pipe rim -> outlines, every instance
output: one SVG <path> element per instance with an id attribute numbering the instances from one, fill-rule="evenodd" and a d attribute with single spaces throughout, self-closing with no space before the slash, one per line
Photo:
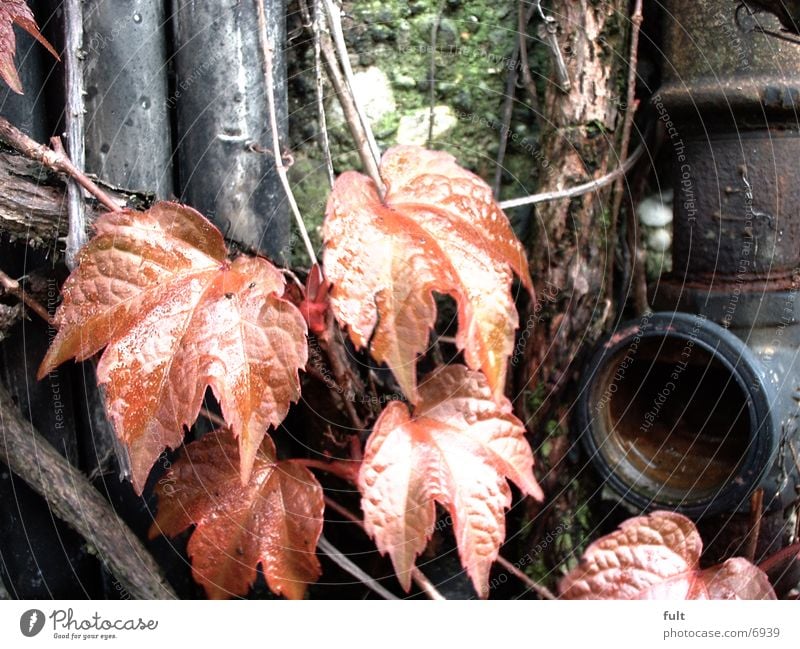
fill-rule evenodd
<path id="1" fill-rule="evenodd" d="M 771 388 L 765 379 L 761 362 L 742 340 L 720 326 L 699 315 L 668 312 L 659 312 L 625 323 L 601 342 L 581 382 L 577 410 L 580 441 L 591 462 L 604 482 L 625 501 L 644 511 L 662 508 L 667 508 L 698 518 L 722 512 L 736 511 L 747 505 L 750 495 L 762 480 L 774 459 L 777 437 L 770 407 Z M 736 479 L 727 481 L 714 494 L 689 500 L 646 491 L 621 475 L 609 460 L 609 455 L 601 448 L 611 437 L 611 431 L 597 431 L 597 422 L 601 421 L 602 413 L 592 414 L 594 399 L 597 393 L 598 380 L 614 374 L 615 360 L 637 335 L 644 341 L 651 338 L 691 340 L 690 331 L 696 329 L 694 340 L 696 345 L 728 371 L 735 380 L 735 385 L 747 398 L 747 408 L 750 424 L 746 450 L 736 469 Z M 610 372 L 603 372 L 606 364 L 611 364 Z"/>

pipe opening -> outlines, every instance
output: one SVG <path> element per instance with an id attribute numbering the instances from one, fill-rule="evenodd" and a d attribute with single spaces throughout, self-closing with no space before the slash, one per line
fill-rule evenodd
<path id="1" fill-rule="evenodd" d="M 748 454 L 756 426 L 747 393 L 740 376 L 712 350 L 705 349 L 690 338 L 668 335 L 643 337 L 633 358 L 628 348 L 623 348 L 607 360 L 595 385 L 596 400 L 600 410 L 595 433 L 598 450 L 609 466 L 624 483 L 657 501 L 689 503 L 713 499 L 740 474 L 743 462 Z"/>

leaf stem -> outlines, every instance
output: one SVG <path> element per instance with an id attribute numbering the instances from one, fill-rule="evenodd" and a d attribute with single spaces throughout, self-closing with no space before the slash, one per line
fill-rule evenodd
<path id="1" fill-rule="evenodd" d="M 29 158 L 42 164 L 56 172 L 65 174 L 76 181 L 110 211 L 115 212 L 122 208 L 88 177 L 74 166 L 68 156 L 62 152 L 52 150 L 35 141 L 8 122 L 5 118 L 0 117 L 0 139 L 10 146 Z"/>
<path id="2" fill-rule="evenodd" d="M 327 462 L 319 460 L 304 458 L 293 458 L 292 461 L 312 469 L 316 469 L 328 472 L 351 483 L 356 484 L 360 462 L 349 461 L 345 460 L 334 460 Z"/>
<path id="3" fill-rule="evenodd" d="M 341 10 L 334 4 L 333 0 L 323 0 L 326 10 L 330 29 L 344 76 L 347 87 L 352 97 L 354 106 L 363 130 L 375 163 L 379 165 L 380 157 L 380 152 L 368 119 L 359 99 L 354 92 L 354 77 L 344 37 L 341 20 Z"/>
<path id="4" fill-rule="evenodd" d="M 269 107 L 273 154 L 275 163 L 275 167 L 284 190 L 306 250 L 312 264 L 318 264 L 316 254 L 289 182 L 282 154 L 277 120 L 274 87 L 273 60 L 273 45 L 268 36 L 265 13 L 264 0 L 256 0 L 259 32 L 259 41 L 262 52 L 262 64 L 265 81 L 265 89 Z"/>
<path id="5" fill-rule="evenodd" d="M 775 569 L 780 564 L 793 558 L 800 559 L 800 543 L 795 543 L 780 550 L 757 565 L 761 570 L 767 573 Z"/>

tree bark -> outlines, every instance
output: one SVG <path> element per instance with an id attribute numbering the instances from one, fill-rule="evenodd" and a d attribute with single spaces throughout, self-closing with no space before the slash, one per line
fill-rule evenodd
<path id="1" fill-rule="evenodd" d="M 575 198 L 543 203 L 536 210 L 537 236 L 530 255 L 531 275 L 536 279 L 539 302 L 536 325 L 527 348 L 527 367 L 534 382 L 545 386 L 545 394 L 553 405 L 569 381 L 576 356 L 597 340 L 612 315 L 610 264 L 617 242 L 609 240 L 612 230 L 606 216 L 610 213 L 612 188 L 608 187 Z M 626 52 L 625 41 L 629 26 L 627 0 L 581 0 L 557 4 L 551 13 L 559 25 L 558 38 L 572 84 L 566 93 L 552 80 L 546 87 L 542 124 L 547 125 L 542 137 L 541 178 L 540 192 L 558 190 L 602 176 L 619 165 L 616 131 L 621 125 L 618 92 L 621 70 L 619 52 Z"/>
<path id="2" fill-rule="evenodd" d="M 63 179 L 45 169 L 38 163 L 17 154 L 0 151 L 0 234 L 4 234 L 12 239 L 20 239 L 35 247 L 61 248 L 68 227 L 66 189 Z M 109 187 L 100 183 L 112 198 L 124 199 L 131 207 L 142 207 L 150 202 L 150 196 Z M 86 222 L 91 223 L 107 210 L 92 200 L 86 200 Z"/>

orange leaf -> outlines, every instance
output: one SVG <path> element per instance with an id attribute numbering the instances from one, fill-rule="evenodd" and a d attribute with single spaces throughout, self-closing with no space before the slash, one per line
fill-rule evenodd
<path id="1" fill-rule="evenodd" d="M 278 425 L 300 392 L 298 371 L 307 363 L 306 326 L 298 308 L 281 298 L 285 281 L 280 271 L 264 259 L 240 257 L 229 263 L 221 233 L 195 210 L 174 203 L 158 203 L 145 213 L 130 211 L 106 214 L 96 222 L 96 235 L 81 252 L 78 266 L 63 286 L 63 302 L 55 316 L 59 330 L 39 370 L 40 378 L 69 358 L 83 360 L 106 346 L 97 368 L 99 382 L 106 385 L 107 410 L 119 437 L 130 449 L 133 485 L 140 494 L 152 465 L 164 448 L 181 444 L 184 426 L 190 426 L 197 418 L 205 390 L 209 385 L 220 402 L 224 418 L 239 439 L 242 482 L 246 484 L 254 458 L 268 427 Z"/>
<path id="2" fill-rule="evenodd" d="M 43 45 L 56 59 L 60 60 L 58 55 L 51 45 L 41 34 L 32 12 L 24 0 L 0 0 L 0 75 L 16 94 L 23 94 L 22 86 L 14 62 L 14 56 L 16 49 L 16 37 L 12 26 L 16 24 L 26 31 Z"/>
<path id="3" fill-rule="evenodd" d="M 677 513 L 660 511 L 625 521 L 618 530 L 592 543 L 587 549 L 580 564 L 562 579 L 560 586 L 561 597 L 565 599 L 660 599 L 683 600 L 728 599 L 777 599 L 765 573 L 744 558 L 729 559 L 722 564 L 705 570 L 700 570 L 699 563 L 703 542 L 692 521 Z"/>
<path id="4" fill-rule="evenodd" d="M 244 487 L 239 478 L 237 448 L 230 435 L 216 431 L 187 446 L 185 453 L 159 482 L 156 489 L 159 499 L 158 514 L 150 532 L 151 538 L 160 533 L 173 536 L 196 524 L 187 547 L 195 580 L 203 585 L 209 598 L 220 599 L 235 595 L 245 595 L 257 576 L 256 567 L 261 563 L 267 584 L 276 593 L 292 599 L 302 599 L 308 583 L 316 581 L 322 571 L 314 550 L 322 531 L 324 505 L 322 488 L 308 469 L 291 461 L 276 461 L 274 446 L 269 436 L 265 437 L 256 455 L 249 481 Z"/>
<path id="5" fill-rule="evenodd" d="M 380 173 L 388 188 L 383 203 L 372 180 L 361 174 L 347 171 L 337 179 L 326 210 L 323 232 L 326 244 L 324 259 L 326 275 L 333 285 L 331 304 L 336 319 L 349 329 L 350 338 L 359 349 L 369 345 L 374 358 L 390 366 L 409 401 L 417 403 L 416 359 L 427 347 L 429 333 L 435 322 L 434 291 L 453 296 L 459 307 L 458 347 L 464 350 L 468 366 L 483 371 L 497 400 L 503 393 L 508 357 L 512 351 L 518 319 L 510 289 L 513 271 L 533 294 L 533 290 L 523 249 L 515 237 L 507 219 L 493 199 L 491 189 L 480 178 L 458 166 L 451 155 L 412 146 L 397 146 L 384 153 Z"/>
<path id="6" fill-rule="evenodd" d="M 368 441 L 358 481 L 367 530 L 382 553 L 389 553 L 401 584 L 408 590 L 415 559 L 424 549 L 433 532 L 436 517 L 435 502 L 439 502 L 451 515 L 461 560 L 481 596 L 488 596 L 488 576 L 505 536 L 505 510 L 512 501 L 507 479 L 512 480 L 528 495 L 542 500 L 542 492 L 532 473 L 533 455 L 525 438 L 523 424 L 513 415 L 510 402 L 504 398 L 499 404 L 494 401 L 484 376 L 461 365 L 452 365 L 436 371 L 419 388 L 420 401 L 412 417 L 401 402 L 391 402 L 381 414 Z"/>

